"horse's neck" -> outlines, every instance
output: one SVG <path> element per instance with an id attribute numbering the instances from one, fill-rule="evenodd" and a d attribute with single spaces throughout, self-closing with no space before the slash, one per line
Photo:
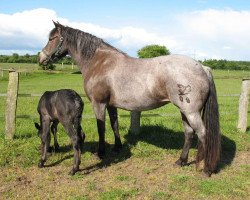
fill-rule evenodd
<path id="1" fill-rule="evenodd" d="M 92 65 L 100 59 L 106 58 L 109 59 L 114 56 L 110 56 L 110 55 L 119 54 L 123 54 L 110 46 L 104 44 L 97 48 L 96 51 L 92 57 L 88 59 L 83 57 L 81 53 L 82 50 L 76 50 L 70 51 L 70 54 L 73 59 L 79 67 L 84 78 L 85 76 Z"/>
<path id="2" fill-rule="evenodd" d="M 82 57 L 81 50 L 70 49 L 69 52 L 70 55 L 75 62 L 79 68 L 81 72 L 83 75 L 86 74 L 86 71 L 88 67 L 89 59 L 85 59 Z"/>

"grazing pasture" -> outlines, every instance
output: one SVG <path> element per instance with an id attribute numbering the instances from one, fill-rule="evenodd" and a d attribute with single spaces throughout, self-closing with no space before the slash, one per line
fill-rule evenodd
<path id="1" fill-rule="evenodd" d="M 123 147 L 121 153 L 116 155 L 111 152 L 114 142 L 113 132 L 107 119 L 106 124 L 106 141 L 107 153 L 104 160 L 100 160 L 92 154 L 97 150 L 98 138 L 96 123 L 92 109 L 87 99 L 83 97 L 85 105 L 83 115 L 82 126 L 86 136 L 83 153 L 81 157 L 82 162 L 80 166 L 81 171 L 74 176 L 67 175 L 68 169 L 72 164 L 73 156 L 70 141 L 62 126 L 58 126 L 58 140 L 61 148 L 59 153 L 52 152 L 46 163 L 48 167 L 41 169 L 37 167 L 40 156 L 39 151 L 40 139 L 34 126 L 34 122 L 38 122 L 38 115 L 36 108 L 40 97 L 18 97 L 17 115 L 28 115 L 32 118 L 17 118 L 15 139 L 7 142 L 4 138 L 4 119 L 5 97 L 0 97 L 0 199 L 9 199 L 13 198 L 28 199 L 58 198 L 67 199 L 246 199 L 250 194 L 250 152 L 250 132 L 244 133 L 238 132 L 236 128 L 238 117 L 238 101 L 241 88 L 241 78 L 250 76 L 249 72 L 235 71 L 213 71 L 217 91 L 220 113 L 220 118 L 222 137 L 222 156 L 219 173 L 215 174 L 210 178 L 203 178 L 200 172 L 195 171 L 195 165 L 191 163 L 187 166 L 181 168 L 172 166 L 181 151 L 184 140 L 183 128 L 179 111 L 171 104 L 160 108 L 142 113 L 140 134 L 134 135 L 128 132 L 129 126 L 129 111 L 118 110 L 119 115 L 120 131 Z M 21 74 L 19 93 L 30 93 L 41 94 L 47 90 L 55 90 L 63 88 L 70 88 L 83 95 L 82 78 L 79 73 L 49 73 L 37 71 L 33 73 Z M 8 80 L 5 75 L 0 81 L 0 93 L 6 93 Z M 190 152 L 189 162 L 195 160 L 196 150 L 196 137 Z M 250 121 L 249 116 L 248 125 Z"/>

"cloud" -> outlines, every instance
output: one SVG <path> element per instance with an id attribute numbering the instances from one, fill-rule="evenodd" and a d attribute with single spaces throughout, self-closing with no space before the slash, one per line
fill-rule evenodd
<path id="1" fill-rule="evenodd" d="M 19 51 L 31 51 L 42 48 L 40 44 L 45 43 L 47 34 L 52 27 L 52 23 L 48 23 L 51 19 L 56 18 L 56 13 L 52 10 L 45 9 L 39 8 L 41 9 L 37 9 L 29 11 L 25 11 L 11 15 L 4 14 L 0 14 L 0 50 L 5 52 L 12 51 L 14 52 Z"/>
<path id="2" fill-rule="evenodd" d="M 108 28 L 95 24 L 74 21 L 58 16 L 54 10 L 42 8 L 30 10 L 17 13 L 10 15 L 0 13 L 0 54 L 16 52 L 21 53 L 38 53 L 46 43 L 49 31 L 53 28 L 53 24 L 51 20 L 57 20 L 63 24 L 91 33 L 103 39 L 118 48 L 128 53 L 129 55 L 136 56 L 137 50 L 146 45 L 153 44 L 165 45 L 173 53 L 189 55 L 198 59 L 211 58 L 220 58 L 240 60 L 250 60 L 250 39 L 249 35 L 250 31 L 250 11 L 237 11 L 229 9 L 219 10 L 210 9 L 206 10 L 182 13 L 176 14 L 172 16 L 173 24 L 165 24 L 166 30 L 160 33 L 156 32 L 150 32 L 142 27 L 136 27 L 128 26 L 117 29 Z"/>
<path id="3" fill-rule="evenodd" d="M 23 51 L 24 53 L 32 51 L 40 51 L 42 47 L 46 44 L 47 38 L 49 32 L 53 27 L 52 19 L 56 21 L 57 20 L 61 23 L 93 34 L 109 42 L 122 50 L 127 51 L 134 56 L 136 56 L 136 51 L 140 48 L 150 43 L 154 44 L 155 43 L 163 45 L 167 45 L 169 47 L 174 47 L 176 42 L 165 36 L 159 36 L 154 33 L 150 33 L 145 30 L 141 28 L 130 27 L 130 26 L 119 29 L 111 29 L 99 26 L 94 24 L 88 23 L 70 21 L 64 18 L 60 18 L 55 11 L 48 9 L 40 8 L 32 10 L 25 11 L 11 15 L 4 14 L 0 14 L 0 52 L 19 52 Z"/>
<path id="4" fill-rule="evenodd" d="M 179 22 L 179 28 L 185 31 L 181 34 L 178 34 L 178 40 L 182 41 L 182 47 L 185 47 L 186 52 L 193 50 L 199 52 L 203 52 L 205 58 L 214 58 L 239 59 L 243 60 L 245 59 L 250 60 L 250 35 L 249 37 L 250 29 L 250 11 L 237 11 L 229 9 L 221 10 L 208 9 L 210 10 L 198 11 L 189 13 L 185 13 L 177 17 Z"/>

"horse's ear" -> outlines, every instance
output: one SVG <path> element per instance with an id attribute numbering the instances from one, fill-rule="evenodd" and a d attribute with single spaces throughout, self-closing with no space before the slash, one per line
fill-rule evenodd
<path id="1" fill-rule="evenodd" d="M 61 28 L 62 30 L 63 25 L 61 25 L 58 21 L 56 22 L 52 20 L 55 26 L 55 29 L 56 27 L 59 32 L 60 34 L 61 32 Z"/>
<path id="2" fill-rule="evenodd" d="M 34 123 L 36 128 L 36 129 L 41 130 L 41 128 L 39 124 L 38 123 Z"/>
<path id="3" fill-rule="evenodd" d="M 57 28 L 59 23 L 54 21 L 53 19 L 52 21 L 56 28 Z"/>

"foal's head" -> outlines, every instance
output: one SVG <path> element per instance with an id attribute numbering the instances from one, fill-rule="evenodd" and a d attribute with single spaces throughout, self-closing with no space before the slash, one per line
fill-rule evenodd
<path id="1" fill-rule="evenodd" d="M 65 56 L 68 52 L 66 47 L 65 47 L 63 34 L 62 34 L 64 26 L 60 24 L 53 21 L 55 27 L 50 33 L 48 42 L 39 55 L 39 64 L 46 65 L 50 62 L 52 62 Z"/>

